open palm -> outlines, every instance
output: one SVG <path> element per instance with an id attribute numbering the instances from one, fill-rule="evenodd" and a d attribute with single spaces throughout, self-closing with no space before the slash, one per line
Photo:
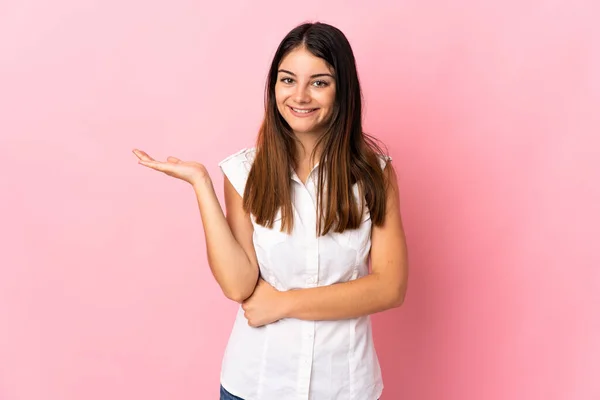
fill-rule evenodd
<path id="1" fill-rule="evenodd" d="M 138 149 L 134 149 L 133 152 L 138 158 L 140 164 L 153 169 L 164 173 L 168 175 L 185 181 L 193 185 L 200 180 L 206 178 L 208 174 L 205 166 L 197 162 L 191 161 L 183 161 L 175 157 L 168 157 L 165 162 L 155 160 L 146 153 Z"/>

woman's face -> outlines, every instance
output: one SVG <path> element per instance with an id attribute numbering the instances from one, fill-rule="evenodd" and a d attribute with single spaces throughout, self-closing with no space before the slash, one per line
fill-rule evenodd
<path id="1" fill-rule="evenodd" d="M 328 123 L 333 111 L 336 90 L 333 72 L 324 60 L 315 56 L 302 46 L 292 51 L 285 56 L 280 64 L 275 89 L 275 96 L 278 109 L 280 113 L 296 134 L 321 134 Z"/>

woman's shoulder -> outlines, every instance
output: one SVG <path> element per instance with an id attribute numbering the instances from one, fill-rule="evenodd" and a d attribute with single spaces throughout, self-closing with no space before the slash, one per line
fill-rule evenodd
<path id="1" fill-rule="evenodd" d="M 378 160 L 382 170 L 386 167 L 388 163 L 392 161 L 392 157 L 386 154 L 378 153 L 377 154 Z"/>
<path id="2" fill-rule="evenodd" d="M 248 148 L 244 148 L 228 156 L 218 163 L 220 167 L 226 164 L 239 163 L 247 162 L 251 163 L 254 159 L 256 152 L 256 147 L 252 147 Z"/>
<path id="3" fill-rule="evenodd" d="M 243 196 L 246 182 L 250 172 L 256 151 L 255 148 L 244 148 L 228 156 L 220 162 L 219 161 L 218 165 L 223 173 L 229 180 L 240 195 Z"/>

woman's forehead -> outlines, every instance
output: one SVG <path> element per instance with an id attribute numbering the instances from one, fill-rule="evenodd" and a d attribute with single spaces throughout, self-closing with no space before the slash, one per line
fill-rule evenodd
<path id="1" fill-rule="evenodd" d="M 279 70 L 285 70 L 297 75 L 309 75 L 331 73 L 332 69 L 324 59 L 317 57 L 304 48 L 299 48 L 294 50 L 293 50 L 285 56 L 280 64 Z"/>

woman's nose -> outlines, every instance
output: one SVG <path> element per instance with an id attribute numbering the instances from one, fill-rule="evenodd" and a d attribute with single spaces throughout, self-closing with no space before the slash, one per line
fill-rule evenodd
<path id="1" fill-rule="evenodd" d="M 310 96 L 307 89 L 302 85 L 298 85 L 296 89 L 296 91 L 294 97 L 295 102 L 300 103 L 306 103 L 310 102 Z"/>

